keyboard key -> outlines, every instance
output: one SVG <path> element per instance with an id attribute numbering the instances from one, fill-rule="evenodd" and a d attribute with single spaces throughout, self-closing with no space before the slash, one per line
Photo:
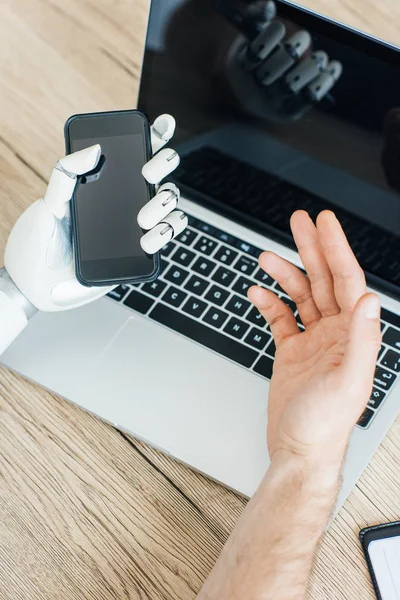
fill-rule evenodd
<path id="1" fill-rule="evenodd" d="M 266 345 L 271 339 L 272 337 L 270 333 L 261 330 L 256 328 L 252 328 L 250 332 L 246 337 L 244 341 L 250 345 L 254 347 L 259 350 L 263 350 Z"/>
<path id="2" fill-rule="evenodd" d="M 146 314 L 153 305 L 154 304 L 154 300 L 136 291 L 132 291 L 127 297 L 124 301 L 124 304 L 130 308 L 143 314 Z"/>
<path id="3" fill-rule="evenodd" d="M 271 341 L 268 345 L 265 351 L 268 355 L 274 358 L 275 357 L 276 349 L 275 343 L 273 337 Z"/>
<path id="4" fill-rule="evenodd" d="M 184 305 L 182 309 L 185 313 L 197 318 L 200 318 L 208 306 L 205 302 L 191 296 Z"/>
<path id="5" fill-rule="evenodd" d="M 278 291 L 283 293 L 286 294 L 286 291 L 278 284 L 279 283 L 275 281 L 275 284 L 274 291 Z"/>
<path id="6" fill-rule="evenodd" d="M 388 328 L 383 335 L 383 342 L 388 345 L 396 349 L 400 350 L 400 331 L 397 330 L 392 327 L 388 327 Z"/>
<path id="7" fill-rule="evenodd" d="M 320 211 L 331 206 L 317 196 L 311 193 L 250 164 L 223 153 L 209 146 L 204 145 L 183 156 L 178 177 L 187 187 L 198 191 L 222 205 L 239 209 L 243 213 L 256 220 L 260 227 L 264 225 L 271 226 L 285 234 L 290 235 L 290 217 L 295 209 L 306 209 L 314 219 Z M 400 283 L 400 263 L 396 249 L 396 236 L 383 229 L 337 207 L 333 207 L 348 234 L 360 261 L 366 270 L 378 275 L 387 272 L 387 278 Z M 387 321 L 400 329 L 400 316 L 397 324 Z M 382 253 L 388 253 L 386 260 Z"/>
<path id="8" fill-rule="evenodd" d="M 249 288 L 250 287 L 255 284 L 253 282 L 243 277 L 240 277 L 235 284 L 232 289 L 236 292 L 237 292 L 247 297 L 247 292 Z"/>
<path id="9" fill-rule="evenodd" d="M 160 274 L 162 274 L 163 275 L 169 266 L 169 261 L 168 261 L 163 258 L 161 258 Z"/>
<path id="10" fill-rule="evenodd" d="M 251 259 L 251 258 L 244 256 L 243 256 L 239 258 L 239 259 L 235 264 L 233 268 L 237 270 L 246 275 L 251 276 L 254 272 L 256 269 L 258 264 L 257 261 Z"/>
<path id="11" fill-rule="evenodd" d="M 162 297 L 163 301 L 175 307 L 179 307 L 182 303 L 187 297 L 188 295 L 184 292 L 172 286 L 170 286 L 167 290 Z"/>
<path id="12" fill-rule="evenodd" d="M 229 311 L 239 316 L 243 316 L 251 306 L 250 302 L 238 296 L 233 296 L 228 303 L 225 308 Z"/>
<path id="13" fill-rule="evenodd" d="M 189 226 L 194 228 L 195 227 L 197 223 L 197 219 L 191 215 L 188 214 L 187 216 L 188 218 L 188 222 Z"/>
<path id="14" fill-rule="evenodd" d="M 205 276 L 207 276 L 211 274 L 216 265 L 216 263 L 210 260 L 205 258 L 199 257 L 196 262 L 191 266 L 192 270 Z"/>
<path id="15" fill-rule="evenodd" d="M 204 298 L 208 300 L 219 306 L 222 306 L 230 295 L 228 291 L 221 288 L 215 285 L 214 284 Z"/>
<path id="16" fill-rule="evenodd" d="M 366 429 L 376 413 L 369 408 L 366 408 L 364 412 L 358 421 L 358 426 L 364 429 Z"/>
<path id="17" fill-rule="evenodd" d="M 381 359 L 380 362 L 383 366 L 394 371 L 399 372 L 400 372 L 400 353 L 397 352 L 389 349 Z"/>
<path id="18" fill-rule="evenodd" d="M 188 228 L 181 233 L 176 239 L 183 244 L 190 247 L 198 236 L 198 234 L 194 231 L 188 227 Z"/>
<path id="19" fill-rule="evenodd" d="M 211 225 L 197 219 L 195 222 L 194 227 L 199 230 L 210 235 L 213 235 L 215 228 Z"/>
<path id="20" fill-rule="evenodd" d="M 110 291 L 107 295 L 111 298 L 117 301 L 121 301 L 125 296 L 130 289 L 129 286 L 125 285 L 121 285 L 116 288 Z"/>
<path id="21" fill-rule="evenodd" d="M 192 293 L 194 293 L 199 296 L 201 296 L 207 288 L 209 284 L 209 282 L 201 277 L 196 275 L 192 275 L 185 285 L 185 289 Z"/>
<path id="22" fill-rule="evenodd" d="M 272 287 L 274 281 L 272 277 L 266 273 L 261 269 L 259 269 L 255 275 L 255 279 L 261 283 L 262 285 Z"/>
<path id="23" fill-rule="evenodd" d="M 387 349 L 383 346 L 381 346 L 378 356 L 378 359 L 380 359 L 382 355 L 383 355 L 386 350 Z"/>
<path id="24" fill-rule="evenodd" d="M 215 255 L 214 258 L 219 261 L 227 265 L 231 265 L 233 261 L 237 258 L 238 254 L 238 252 L 237 252 L 231 248 L 225 247 L 227 246 L 221 246 Z"/>
<path id="25" fill-rule="evenodd" d="M 156 321 L 191 339 L 241 365 L 248 368 L 252 365 L 257 357 L 257 352 L 250 348 L 205 325 L 162 304 L 157 304 L 151 312 L 149 316 Z"/>
<path id="26" fill-rule="evenodd" d="M 164 275 L 164 279 L 165 279 L 177 285 L 182 285 L 189 275 L 189 272 L 182 268 L 178 266 L 172 265 L 168 271 Z"/>
<path id="27" fill-rule="evenodd" d="M 223 231 L 216 229 L 215 229 L 212 235 L 217 239 L 224 243 L 229 244 L 233 244 L 235 240 L 234 236 L 231 235 Z"/>
<path id="28" fill-rule="evenodd" d="M 237 274 L 223 267 L 219 267 L 212 277 L 212 280 L 217 282 L 218 283 L 227 287 L 229 287 L 235 278 Z"/>
<path id="29" fill-rule="evenodd" d="M 152 282 L 144 284 L 143 287 L 143 291 L 155 297 L 159 297 L 165 289 L 167 286 L 167 284 L 159 279 Z"/>
<path id="30" fill-rule="evenodd" d="M 221 328 L 225 322 L 228 317 L 227 313 L 216 308 L 211 307 L 203 318 L 203 321 L 217 328 Z"/>
<path id="31" fill-rule="evenodd" d="M 218 245 L 216 241 L 208 238 L 206 237 L 200 237 L 200 238 L 195 245 L 194 248 L 203 254 L 208 255 L 208 256 L 212 254 L 217 246 Z"/>
<path id="32" fill-rule="evenodd" d="M 272 379 L 273 367 L 273 361 L 270 357 L 266 356 L 262 356 L 257 362 L 253 368 L 254 371 L 260 375 L 268 379 Z"/>
<path id="33" fill-rule="evenodd" d="M 196 255 L 195 253 L 185 248 L 178 248 L 178 249 L 172 257 L 172 260 L 186 267 L 188 267 L 195 257 Z"/>
<path id="34" fill-rule="evenodd" d="M 381 316 L 384 321 L 399 328 L 400 330 L 400 315 L 391 312 L 384 308 L 382 308 Z"/>
<path id="35" fill-rule="evenodd" d="M 295 302 L 291 299 L 286 296 L 282 295 L 279 295 L 280 298 L 292 311 L 294 314 L 297 310 L 297 307 Z"/>
<path id="36" fill-rule="evenodd" d="M 225 332 L 239 339 L 243 338 L 243 337 L 249 328 L 249 325 L 242 321 L 234 317 L 232 317 L 224 328 Z"/>
<path id="37" fill-rule="evenodd" d="M 257 256 L 261 253 L 259 249 L 248 243 L 237 239 L 234 244 L 236 248 L 240 249 L 243 253 L 249 254 L 253 256 Z"/>
<path id="38" fill-rule="evenodd" d="M 162 256 L 166 257 L 170 256 L 170 255 L 176 247 L 176 244 L 173 242 L 169 242 L 169 243 L 162 247 L 161 251 L 160 251 Z"/>
<path id="39" fill-rule="evenodd" d="M 377 388 L 374 387 L 369 400 L 368 405 L 373 408 L 376 409 L 380 406 L 386 395 L 385 393 Z"/>
<path id="40" fill-rule="evenodd" d="M 378 386 L 387 392 L 391 388 L 396 378 L 396 374 L 386 370 L 379 366 L 376 368 L 374 380 L 374 385 Z"/>
<path id="41" fill-rule="evenodd" d="M 250 312 L 246 315 L 246 319 L 250 322 L 261 327 L 265 326 L 266 322 L 264 318 L 257 308 L 253 307 Z"/>

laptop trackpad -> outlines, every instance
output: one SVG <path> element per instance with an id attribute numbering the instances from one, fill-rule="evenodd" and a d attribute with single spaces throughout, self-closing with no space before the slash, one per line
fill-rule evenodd
<path id="1" fill-rule="evenodd" d="M 204 450 L 205 435 L 210 455 L 229 455 L 229 465 L 235 466 L 235 458 L 242 460 L 250 454 L 256 463 L 266 454 L 265 442 L 266 402 L 268 384 L 235 364 L 157 324 L 139 317 L 133 317 L 128 320 L 115 338 L 103 352 L 97 366 L 97 376 L 92 379 L 98 382 L 97 393 L 109 398 L 113 405 L 113 421 L 115 425 L 151 442 L 201 470 L 210 471 L 210 456 Z M 249 449 L 249 437 L 253 447 Z"/>

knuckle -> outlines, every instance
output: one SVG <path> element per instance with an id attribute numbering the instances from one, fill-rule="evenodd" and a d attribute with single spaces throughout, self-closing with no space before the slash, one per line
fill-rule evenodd
<path id="1" fill-rule="evenodd" d="M 295 301 L 296 305 L 302 305 L 309 301 L 311 298 L 312 300 L 312 295 L 311 291 L 305 291 L 296 296 L 297 297 L 292 299 Z"/>

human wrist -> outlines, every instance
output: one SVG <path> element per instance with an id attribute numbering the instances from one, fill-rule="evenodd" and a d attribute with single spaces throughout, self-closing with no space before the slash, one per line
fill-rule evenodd
<path id="1" fill-rule="evenodd" d="M 339 488 L 344 461 L 345 451 L 340 451 L 329 453 L 316 452 L 300 453 L 285 449 L 279 449 L 273 454 L 269 471 L 270 475 L 276 473 L 277 478 L 285 478 L 289 476 L 295 481 L 297 481 L 303 492 L 312 494 L 314 498 L 319 497 L 328 501 L 336 496 Z"/>

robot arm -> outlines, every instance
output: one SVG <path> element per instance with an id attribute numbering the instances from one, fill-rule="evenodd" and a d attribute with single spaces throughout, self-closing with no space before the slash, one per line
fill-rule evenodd
<path id="1" fill-rule="evenodd" d="M 98 165 L 101 154 L 101 146 L 95 145 L 60 159 L 53 171 L 44 198 L 31 205 L 20 217 L 11 232 L 5 249 L 5 268 L 0 269 L 0 355 L 25 327 L 29 319 L 38 311 L 59 311 L 78 307 L 98 299 L 111 291 L 112 287 L 92 288 L 83 286 L 76 280 L 74 267 L 69 203 L 79 176 L 91 173 Z M 176 210 L 179 199 L 179 190 L 173 183 L 166 183 L 159 187 L 155 196 L 138 214 L 138 224 L 146 231 L 141 240 L 142 249 L 150 254 L 155 253 L 187 227 L 187 218 L 182 211 Z M 157 185 L 179 165 L 179 157 L 175 150 L 163 148 L 174 134 L 175 120 L 169 115 L 161 115 L 154 123 L 150 131 L 154 157 L 143 167 L 143 176 L 151 183 Z"/>
<path id="2" fill-rule="evenodd" d="M 29 318 L 35 314 L 37 310 L 20 292 L 8 275 L 3 267 L 0 271 L 0 355 L 21 332 L 27 324 Z"/>

